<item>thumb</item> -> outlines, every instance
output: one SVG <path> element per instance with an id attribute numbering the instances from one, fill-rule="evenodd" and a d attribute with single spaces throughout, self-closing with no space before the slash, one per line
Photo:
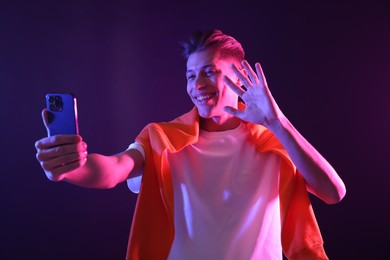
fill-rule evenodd
<path id="1" fill-rule="evenodd" d="M 224 111 L 236 117 L 241 118 L 241 115 L 242 111 L 236 109 L 230 106 L 225 106 L 224 109 Z"/>
<path id="2" fill-rule="evenodd" d="M 50 116 L 49 112 L 46 108 L 42 110 L 41 114 L 43 122 L 47 132 L 47 135 L 50 136 L 50 128 L 49 130 Z"/>

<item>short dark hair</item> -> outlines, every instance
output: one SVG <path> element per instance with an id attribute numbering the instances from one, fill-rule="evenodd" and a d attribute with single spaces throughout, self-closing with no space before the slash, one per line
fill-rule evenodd
<path id="1" fill-rule="evenodd" d="M 192 54 L 196 52 L 203 51 L 209 48 L 215 48 L 219 50 L 222 56 L 235 58 L 240 63 L 245 57 L 245 53 L 241 43 L 231 36 L 225 34 L 220 30 L 216 30 L 204 31 L 199 30 L 192 33 L 188 41 L 181 42 L 183 49 L 183 56 L 187 59 Z"/>

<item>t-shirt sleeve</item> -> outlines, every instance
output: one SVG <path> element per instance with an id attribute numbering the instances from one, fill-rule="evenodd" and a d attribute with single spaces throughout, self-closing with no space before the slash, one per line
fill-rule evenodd
<path id="1" fill-rule="evenodd" d="M 140 189 L 142 177 L 142 172 L 139 176 L 127 179 L 127 185 L 130 190 L 134 193 L 136 193 L 138 194 Z M 143 148 L 141 144 L 137 142 L 135 142 L 129 145 L 128 150 L 133 149 L 137 150 L 142 154 L 144 161 L 145 159 L 145 153 Z"/>

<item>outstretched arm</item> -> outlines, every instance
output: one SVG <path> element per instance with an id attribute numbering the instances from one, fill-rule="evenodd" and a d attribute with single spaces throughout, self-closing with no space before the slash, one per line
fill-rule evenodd
<path id="1" fill-rule="evenodd" d="M 255 64 L 256 73 L 246 60 L 242 64 L 247 73 L 245 74 L 241 71 L 233 64 L 232 69 L 244 85 L 246 90 L 237 85 L 227 77 L 224 78 L 226 83 L 230 87 L 242 98 L 246 105 L 245 110 L 238 110 L 231 107 L 224 107 L 227 112 L 243 120 L 265 126 L 274 134 L 285 148 L 294 163 L 304 178 L 309 191 L 328 204 L 333 204 L 338 202 L 345 196 L 346 190 L 345 185 L 335 170 L 317 150 L 299 133 L 284 115 L 273 98 L 269 89 L 262 69 L 259 63 Z"/>
<path id="2" fill-rule="evenodd" d="M 88 155 L 87 150 L 87 145 L 79 135 L 58 135 L 39 139 L 35 144 L 37 151 L 36 157 L 49 180 L 55 181 L 59 181 L 63 180 L 79 186 L 90 188 L 111 188 L 131 177 L 135 177 L 141 173 L 144 161 L 142 155 L 139 151 L 131 149 L 115 155 L 110 156 L 106 156 L 98 154 L 92 154 Z M 47 112 L 45 109 L 42 114 L 46 126 Z"/>

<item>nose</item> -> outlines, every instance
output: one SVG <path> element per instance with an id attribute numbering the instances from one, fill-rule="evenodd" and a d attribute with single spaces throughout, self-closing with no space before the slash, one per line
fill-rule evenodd
<path id="1" fill-rule="evenodd" d="M 205 77 L 204 77 L 200 75 L 198 76 L 197 77 L 195 81 L 195 87 L 197 90 L 200 89 L 204 88 L 206 85 L 206 81 Z"/>

